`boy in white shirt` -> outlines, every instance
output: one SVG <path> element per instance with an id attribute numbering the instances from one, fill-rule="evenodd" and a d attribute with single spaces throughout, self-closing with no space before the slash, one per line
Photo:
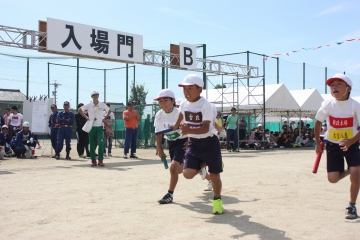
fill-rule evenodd
<path id="1" fill-rule="evenodd" d="M 164 134 L 164 138 L 167 139 L 168 144 L 169 148 L 169 152 L 171 161 L 170 170 L 170 182 L 168 191 L 161 200 L 157 200 L 161 204 L 165 204 L 173 202 L 173 196 L 176 185 L 178 181 L 178 174 L 182 173 L 184 156 L 185 152 L 184 148 L 186 145 L 187 139 L 187 135 L 180 135 L 179 130 L 178 130 Z M 174 125 L 177 120 L 180 113 L 179 109 L 175 107 L 175 96 L 173 92 L 169 89 L 162 89 L 158 94 L 157 98 L 153 100 L 158 101 L 161 109 L 157 112 L 155 116 L 154 122 L 155 132 L 160 131 L 168 128 Z M 163 134 L 156 135 L 157 151 L 160 160 L 166 156 L 163 150 L 162 142 Z"/>
<path id="2" fill-rule="evenodd" d="M 223 214 L 223 204 L 221 198 L 221 192 L 222 184 L 220 174 L 223 171 L 222 166 L 222 160 L 219 140 L 217 137 L 217 132 L 214 126 L 214 116 L 211 104 L 204 98 L 200 96 L 203 85 L 203 80 L 197 74 L 190 74 L 185 77 L 183 81 L 179 86 L 183 87 L 184 97 L 187 99 L 180 104 L 180 115 L 174 127 L 174 131 L 180 126 L 181 134 L 189 136 L 188 140 L 188 144 L 184 158 L 184 165 L 183 174 L 186 179 L 191 179 L 198 174 L 200 169 L 207 165 L 212 183 L 214 192 L 213 209 L 213 214 Z"/>
<path id="3" fill-rule="evenodd" d="M 325 135 L 326 143 L 328 181 L 332 183 L 336 183 L 350 174 L 350 200 L 345 213 L 345 219 L 357 219 L 356 202 L 360 185 L 360 153 L 359 146 L 360 132 L 357 131 L 357 125 L 360 119 L 360 103 L 350 98 L 350 93 L 352 89 L 352 81 L 345 75 L 341 74 L 337 74 L 327 80 L 326 84 L 330 87 L 331 93 L 334 99 L 323 101 L 321 106 L 316 115 L 315 133 L 316 149 L 316 154 L 322 151 L 320 144 L 320 134 L 322 123 L 326 120 L 328 127 Z M 348 168 L 344 170 L 344 156 L 347 163 Z"/>

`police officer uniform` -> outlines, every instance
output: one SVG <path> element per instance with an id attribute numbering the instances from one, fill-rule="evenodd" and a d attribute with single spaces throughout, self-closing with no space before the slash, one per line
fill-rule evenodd
<path id="1" fill-rule="evenodd" d="M 57 114 L 57 123 L 59 124 L 59 128 L 57 137 L 56 156 L 57 161 L 60 157 L 60 152 L 62 151 L 64 138 L 65 139 L 66 145 L 66 159 L 71 159 L 69 155 L 70 154 L 71 146 L 70 147 L 72 132 L 72 126 L 74 122 L 75 118 L 73 113 L 68 110 L 67 112 L 65 110 Z M 66 105 L 70 105 L 68 101 L 64 101 L 64 109 Z"/>
<path id="2" fill-rule="evenodd" d="M 58 111 L 55 112 L 57 113 L 52 113 L 49 118 L 48 126 L 49 126 L 51 130 L 50 135 L 51 140 L 51 144 L 54 150 L 56 151 L 57 141 L 57 137 L 58 133 L 59 125 L 57 122 Z M 51 109 L 57 109 L 57 106 L 54 104 L 52 104 L 51 107 Z M 55 158 L 56 157 L 56 153 L 54 156 L 51 157 Z"/>
<path id="3" fill-rule="evenodd" d="M 36 141 L 33 141 L 33 136 L 30 130 L 26 131 L 25 132 L 24 128 L 29 128 L 30 126 L 31 125 L 27 122 L 24 122 L 22 130 L 18 132 L 15 138 L 12 148 L 18 158 L 19 158 L 22 156 L 24 157 L 26 150 L 25 145 L 27 145 L 29 147 L 34 147 L 34 149 L 36 145 Z"/>

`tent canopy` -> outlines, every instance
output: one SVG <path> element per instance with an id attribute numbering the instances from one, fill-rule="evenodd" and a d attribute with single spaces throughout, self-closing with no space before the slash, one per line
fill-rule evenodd
<path id="1" fill-rule="evenodd" d="M 253 109 L 262 109 L 263 105 L 263 86 L 257 86 L 255 87 L 239 87 L 238 92 L 234 92 L 234 88 L 220 89 L 212 89 L 206 90 L 202 92 L 201 96 L 207 97 L 209 101 L 214 103 L 216 107 L 223 107 L 224 109 L 228 109 L 232 107 L 238 107 L 240 109 L 252 110 Z M 300 110 L 300 106 L 296 101 L 284 84 L 272 84 L 268 85 L 265 85 L 265 108 L 275 110 Z M 238 100 L 239 105 L 237 106 L 237 94 L 239 101 Z M 223 97 L 221 96 L 223 93 Z"/>
<path id="2" fill-rule="evenodd" d="M 320 93 L 319 93 L 317 89 L 305 89 L 301 90 L 291 90 L 290 92 L 299 105 L 301 111 L 317 111 L 320 107 L 323 100 L 324 100 Z"/>

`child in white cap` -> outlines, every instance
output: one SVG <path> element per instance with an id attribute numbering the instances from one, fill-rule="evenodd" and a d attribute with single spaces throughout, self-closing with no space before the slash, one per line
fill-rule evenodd
<path id="1" fill-rule="evenodd" d="M 169 187 L 167 192 L 162 199 L 157 201 L 161 204 L 165 204 L 173 202 L 173 196 L 176 185 L 178 181 L 178 175 L 182 173 L 183 169 L 183 161 L 185 152 L 184 148 L 186 145 L 187 139 L 187 135 L 180 135 L 179 130 L 163 134 L 167 142 L 169 147 L 169 152 L 171 160 L 170 171 L 170 182 Z M 160 131 L 172 127 L 175 123 L 180 113 L 179 109 L 175 107 L 175 96 L 173 92 L 169 89 L 164 89 L 159 92 L 157 97 L 154 100 L 158 101 L 161 109 L 157 112 L 155 116 L 154 122 L 155 132 Z M 157 150 L 158 155 L 160 159 L 166 157 L 162 145 L 162 139 L 163 135 L 161 134 L 156 136 Z"/>

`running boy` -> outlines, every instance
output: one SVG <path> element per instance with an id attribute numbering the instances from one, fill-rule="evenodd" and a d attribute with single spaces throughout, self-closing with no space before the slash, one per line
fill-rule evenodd
<path id="1" fill-rule="evenodd" d="M 185 135 L 180 136 L 179 130 L 172 132 L 164 134 L 165 139 L 167 139 L 171 161 L 170 170 L 170 179 L 169 190 L 162 199 L 157 201 L 161 204 L 165 204 L 173 202 L 173 196 L 176 185 L 178 181 L 178 174 L 182 173 L 183 167 L 183 161 L 185 152 L 184 147 L 187 141 L 187 136 Z M 157 98 L 153 99 L 158 101 L 161 109 L 156 113 L 154 123 L 155 131 L 158 131 L 166 129 L 174 125 L 179 116 L 180 112 L 175 106 L 175 96 L 173 92 L 169 89 L 164 89 L 159 92 Z M 161 159 L 166 156 L 163 150 L 162 143 L 163 135 L 157 135 L 156 137 L 157 149 L 158 155 Z"/>
<path id="2" fill-rule="evenodd" d="M 360 155 L 359 146 L 360 132 L 357 131 L 357 125 L 360 119 L 360 103 L 350 98 L 350 93 L 352 89 L 352 81 L 345 75 L 341 74 L 337 74 L 327 80 L 326 83 L 331 89 L 331 93 L 334 98 L 323 102 L 316 115 L 315 133 L 316 149 L 316 153 L 321 152 L 320 139 L 320 134 L 322 123 L 325 119 L 328 124 L 328 128 L 325 134 L 325 139 L 327 139 L 326 149 L 327 155 L 327 163 L 328 181 L 331 183 L 336 183 L 349 174 L 351 183 L 350 188 L 350 202 L 346 208 L 345 219 L 357 219 L 356 202 L 360 185 Z M 344 156 L 346 160 L 348 168 L 344 170 Z"/>
<path id="3" fill-rule="evenodd" d="M 221 192 L 222 184 L 220 174 L 222 171 L 222 160 L 219 141 L 216 135 L 217 133 L 213 123 L 214 118 L 211 104 L 207 100 L 200 96 L 203 85 L 203 80 L 197 74 L 189 74 L 184 79 L 182 83 L 177 86 L 183 87 L 185 99 L 180 105 L 180 115 L 174 127 L 174 129 L 180 128 L 182 134 L 189 136 L 188 144 L 184 158 L 184 165 L 183 174 L 186 179 L 191 179 L 198 174 L 200 169 L 207 165 L 209 169 L 210 177 L 212 182 L 214 194 L 213 209 L 213 213 L 223 214 L 223 204 L 221 198 Z M 181 124 L 182 120 L 185 122 Z"/>

